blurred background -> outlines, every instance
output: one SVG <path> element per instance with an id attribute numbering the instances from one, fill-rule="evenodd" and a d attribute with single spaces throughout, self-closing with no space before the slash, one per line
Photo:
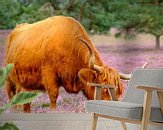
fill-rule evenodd
<path id="1" fill-rule="evenodd" d="M 92 41 L 99 52 L 101 57 L 105 64 L 114 68 L 124 73 L 130 73 L 136 68 L 142 66 L 145 62 L 149 62 L 148 68 L 163 68 L 163 0 L 0 0 L 0 67 L 4 66 L 5 40 L 10 31 L 18 24 L 23 23 L 33 23 L 44 19 L 52 16 L 61 15 L 70 16 L 74 18 L 80 22 L 84 27 L 88 33 Z M 77 95 L 71 94 L 66 93 L 62 87 L 60 90 L 60 94 L 57 101 L 57 112 L 85 112 L 84 102 L 86 99 L 81 92 Z M 46 94 L 33 102 L 32 112 L 47 112 L 49 104 L 49 100 Z M 4 90 L 0 90 L 0 106 L 9 101 L 8 100 Z"/>
<path id="2" fill-rule="evenodd" d="M 80 21 L 85 28 L 89 33 L 98 34 L 106 34 L 111 28 L 115 28 L 118 30 L 114 36 L 118 37 L 123 35 L 126 38 L 131 38 L 137 33 L 146 33 L 154 35 L 156 39 L 156 48 L 159 48 L 160 37 L 163 33 L 163 0 L 0 0 L 0 29 L 11 29 L 16 26 L 16 24 L 27 22 L 25 23 L 32 23 L 46 18 L 51 16 L 58 15 L 62 15 L 71 16 Z"/>

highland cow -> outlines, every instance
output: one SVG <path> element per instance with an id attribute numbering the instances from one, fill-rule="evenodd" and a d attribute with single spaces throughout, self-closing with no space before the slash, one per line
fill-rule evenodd
<path id="1" fill-rule="evenodd" d="M 77 93 L 81 90 L 89 100 L 94 98 L 94 86 L 90 86 L 86 83 L 91 82 L 102 84 L 110 84 L 116 87 L 115 88 L 116 94 L 118 98 L 122 95 L 123 91 L 123 86 L 121 81 L 118 72 L 109 66 L 105 66 L 103 62 L 100 57 L 98 52 L 90 40 L 88 35 L 81 24 L 77 21 L 71 17 L 59 16 L 54 16 L 38 22 L 31 24 L 21 24 L 14 28 L 7 38 L 5 60 L 5 64 L 14 63 L 14 67 L 9 75 L 6 80 L 6 88 L 7 94 L 10 100 L 17 92 L 24 91 L 42 90 L 47 92 L 49 96 L 50 100 L 50 108 L 55 109 L 56 105 L 56 101 L 59 93 L 58 92 L 60 86 L 63 86 L 68 93 Z M 107 89 L 102 89 L 102 99 L 107 100 L 111 99 L 107 90 Z M 24 104 L 24 112 L 30 112 L 30 104 Z"/>

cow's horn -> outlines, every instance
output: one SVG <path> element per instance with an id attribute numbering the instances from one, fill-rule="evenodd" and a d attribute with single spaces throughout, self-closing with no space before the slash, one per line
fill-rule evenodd
<path id="1" fill-rule="evenodd" d="M 131 78 L 131 74 L 127 74 L 119 73 L 121 79 L 128 80 Z"/>
<path id="2" fill-rule="evenodd" d="M 94 65 L 94 69 L 100 72 L 102 71 L 102 67 L 98 66 L 99 65 Z"/>
<path id="3" fill-rule="evenodd" d="M 121 79 L 128 80 L 131 78 L 131 74 L 127 74 L 119 73 Z M 148 64 L 146 61 L 141 68 L 146 68 L 146 67 Z"/>
<path id="4" fill-rule="evenodd" d="M 101 67 L 97 65 L 93 64 L 95 63 L 95 56 L 94 52 L 92 48 L 88 43 L 87 41 L 81 38 L 80 39 L 88 48 L 90 52 L 90 57 L 89 64 L 89 68 L 92 69 L 99 71 L 101 71 Z"/>
<path id="5" fill-rule="evenodd" d="M 146 68 L 146 66 L 150 63 L 146 62 L 145 62 L 141 68 Z"/>

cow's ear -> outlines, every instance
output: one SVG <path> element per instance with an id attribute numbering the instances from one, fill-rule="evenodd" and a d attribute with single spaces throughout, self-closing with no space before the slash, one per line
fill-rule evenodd
<path id="1" fill-rule="evenodd" d="M 94 80 L 97 76 L 97 72 L 94 70 L 88 68 L 85 68 L 81 69 L 78 73 L 78 75 L 79 79 L 83 82 L 81 83 L 87 84 L 85 83 L 90 83 L 94 82 Z"/>

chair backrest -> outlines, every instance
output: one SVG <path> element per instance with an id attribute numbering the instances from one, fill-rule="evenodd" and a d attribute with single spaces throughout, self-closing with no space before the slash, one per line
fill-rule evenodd
<path id="1" fill-rule="evenodd" d="M 146 68 L 144 69 L 140 68 L 138 69 L 137 69 L 133 72 L 130 80 L 129 83 L 127 92 L 123 100 L 123 101 L 127 102 L 143 104 L 144 98 L 144 91 L 142 89 L 138 89 L 135 87 L 140 86 L 147 86 L 163 88 L 163 68 L 157 69 L 152 69 Z M 158 98 L 156 93 L 157 92 L 153 93 L 152 98 L 152 106 L 159 106 Z"/>

